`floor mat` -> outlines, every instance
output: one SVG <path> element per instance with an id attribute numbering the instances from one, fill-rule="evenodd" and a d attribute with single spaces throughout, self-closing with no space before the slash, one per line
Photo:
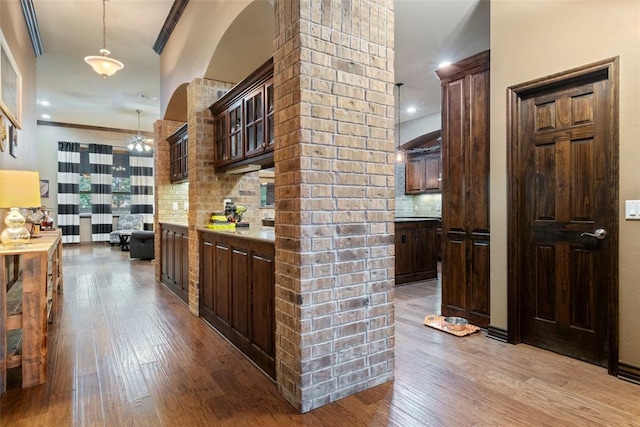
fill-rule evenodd
<path id="1" fill-rule="evenodd" d="M 427 315 L 424 320 L 424 325 L 434 328 L 459 337 L 465 336 L 477 332 L 482 328 L 474 325 L 468 324 L 463 329 L 459 330 L 455 330 L 449 329 L 446 325 L 444 321 L 445 316 L 435 315 Z"/>

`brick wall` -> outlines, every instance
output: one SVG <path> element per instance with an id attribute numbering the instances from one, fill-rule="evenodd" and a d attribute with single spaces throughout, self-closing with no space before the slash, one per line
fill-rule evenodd
<path id="1" fill-rule="evenodd" d="M 392 379 L 394 363 L 393 293 L 394 279 L 394 208 L 393 119 L 394 115 L 393 26 L 393 2 L 389 0 L 353 0 L 307 1 L 275 0 L 276 32 L 274 63 L 276 126 L 275 168 L 276 256 L 276 373 L 279 392 L 294 406 L 304 412 Z"/>
<path id="2" fill-rule="evenodd" d="M 188 186 L 184 184 L 171 184 L 170 181 L 169 157 L 170 159 L 169 144 L 166 139 L 175 132 L 184 123 L 175 121 L 165 120 L 157 120 L 154 124 L 154 138 L 155 142 L 154 153 L 154 230 L 156 230 L 156 235 L 154 241 L 155 254 L 160 254 L 161 239 L 158 233 L 160 229 L 159 223 L 164 222 L 183 224 L 187 222 L 187 214 L 183 207 L 183 203 L 188 200 Z M 156 280 L 161 281 L 161 262 L 155 262 L 155 276 Z M 173 202 L 178 203 L 179 208 L 178 211 L 173 211 Z"/>

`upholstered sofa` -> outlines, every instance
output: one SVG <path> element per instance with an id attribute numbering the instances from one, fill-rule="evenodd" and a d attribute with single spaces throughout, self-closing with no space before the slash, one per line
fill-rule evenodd
<path id="1" fill-rule="evenodd" d="M 136 230 L 131 232 L 130 243 L 130 258 L 139 258 L 145 260 L 150 260 L 154 259 L 154 232 L 152 231 Z"/>
<path id="2" fill-rule="evenodd" d="M 121 215 L 118 220 L 117 229 L 110 233 L 110 242 L 111 246 L 116 244 L 120 244 L 120 231 L 124 230 L 128 232 L 135 230 L 142 230 L 144 227 L 144 216 L 141 214 L 127 214 L 125 215 Z"/>

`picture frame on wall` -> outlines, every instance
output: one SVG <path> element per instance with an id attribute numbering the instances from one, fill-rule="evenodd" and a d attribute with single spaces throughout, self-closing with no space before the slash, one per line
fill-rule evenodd
<path id="1" fill-rule="evenodd" d="M 0 28 L 0 108 L 8 119 L 17 129 L 21 129 L 22 109 L 22 77 L 4 36 Z"/>

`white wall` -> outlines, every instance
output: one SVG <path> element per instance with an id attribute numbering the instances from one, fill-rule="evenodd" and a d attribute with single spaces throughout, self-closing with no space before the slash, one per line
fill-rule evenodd
<path id="1" fill-rule="evenodd" d="M 400 134 L 400 143 L 403 144 L 425 134 L 441 129 L 441 113 L 437 113 L 431 115 L 420 117 L 413 120 L 406 121 L 401 123 Z M 395 131 L 398 132 L 398 125 L 395 126 Z M 394 139 L 397 145 L 397 133 Z"/>
<path id="2" fill-rule="evenodd" d="M 36 121 L 36 61 L 19 1 L 0 1 L 0 27 L 15 61 L 22 78 L 22 129 L 18 131 L 18 144 L 15 150 L 15 158 L 9 155 L 9 149 L 0 153 L 0 169 L 9 170 L 34 170 L 37 166 L 39 153 L 36 147 L 35 135 Z"/>

